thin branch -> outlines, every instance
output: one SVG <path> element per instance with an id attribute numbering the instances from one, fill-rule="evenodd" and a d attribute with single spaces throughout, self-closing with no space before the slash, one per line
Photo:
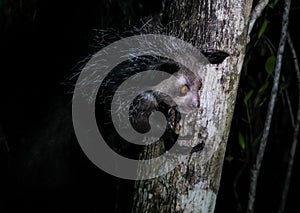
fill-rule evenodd
<path id="1" fill-rule="evenodd" d="M 291 0 L 285 0 L 282 24 L 281 34 L 279 46 L 277 53 L 277 57 L 274 76 L 274 80 L 270 99 L 268 107 L 268 110 L 261 140 L 259 146 L 255 164 L 253 166 L 250 172 L 250 183 L 248 199 L 248 203 L 247 212 L 252 213 L 254 210 L 254 205 L 256 194 L 257 180 L 259 175 L 261 164 L 263 158 L 268 137 L 272 118 L 273 114 L 276 97 L 277 95 L 279 82 L 283 56 L 285 45 L 287 35 L 288 19 L 290 8 Z"/>
<path id="2" fill-rule="evenodd" d="M 294 127 L 294 129 L 293 140 L 289 155 L 289 159 L 288 166 L 284 183 L 283 189 L 280 206 L 278 212 L 280 213 L 284 212 L 285 207 L 289 189 L 291 176 L 293 167 L 295 154 L 298 142 L 299 131 L 300 121 L 300 95 L 299 96 L 298 102 L 297 121 Z M 295 50 L 289 33 L 287 33 L 288 44 L 289 44 L 292 54 L 294 62 L 294 65 L 297 77 L 298 83 L 298 93 L 300 94 L 300 75 L 299 65 L 296 52 Z"/>
<path id="3" fill-rule="evenodd" d="M 241 203 L 237 189 L 237 186 L 240 178 L 242 174 L 245 170 L 247 165 L 245 162 L 242 167 L 237 174 L 234 180 L 233 185 L 233 191 L 236 203 L 237 208 L 236 211 L 237 212 L 243 212 L 242 204 Z"/>
<path id="4" fill-rule="evenodd" d="M 284 95 L 287 102 L 288 107 L 291 120 L 292 127 L 295 128 L 295 119 L 293 113 L 291 102 L 289 96 L 288 90 L 286 89 L 285 88 L 284 92 L 283 96 Z M 286 82 L 283 74 L 283 79 L 282 77 L 283 82 Z"/>
<path id="5" fill-rule="evenodd" d="M 250 41 L 250 34 L 257 19 L 261 16 L 262 12 L 268 4 L 269 2 L 269 0 L 260 0 L 253 10 L 252 10 L 250 18 L 248 32 L 247 39 L 247 43 L 251 42 Z"/>

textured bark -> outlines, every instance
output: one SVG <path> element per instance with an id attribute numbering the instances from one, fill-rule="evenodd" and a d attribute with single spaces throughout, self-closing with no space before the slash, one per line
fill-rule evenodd
<path id="1" fill-rule="evenodd" d="M 205 53 L 211 53 L 218 58 L 218 50 L 230 54 L 221 64 L 209 64 L 202 70 L 197 71 L 202 80 L 203 84 L 200 94 L 200 110 L 190 116 L 196 117 L 197 121 L 194 125 L 197 138 L 205 143 L 204 149 L 200 152 L 196 152 L 191 155 L 180 158 L 180 164 L 168 174 L 155 179 L 135 182 L 135 193 L 132 212 L 213 212 L 219 187 L 226 145 L 236 97 L 240 73 L 242 67 L 247 39 L 247 29 L 252 4 L 252 0 L 231 0 L 227 1 L 217 0 L 174 0 L 166 3 L 163 19 L 163 23 L 166 23 L 167 34 L 175 36 L 191 43 Z M 189 118 L 182 122 L 182 134 L 188 134 L 190 130 L 187 124 Z M 147 150 L 147 154 L 151 156 L 157 150 Z M 192 147 L 194 142 L 190 142 Z"/>

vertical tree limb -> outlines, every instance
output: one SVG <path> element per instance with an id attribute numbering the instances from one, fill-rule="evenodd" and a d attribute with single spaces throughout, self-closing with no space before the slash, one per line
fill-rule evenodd
<path id="1" fill-rule="evenodd" d="M 262 137 L 260 142 L 259 149 L 257 154 L 256 161 L 253 166 L 250 172 L 250 185 L 248 199 L 248 203 L 247 212 L 252 213 L 254 210 L 254 204 L 256 196 L 257 179 L 258 179 L 262 161 L 264 156 L 266 146 L 269 134 L 270 127 L 274 109 L 276 97 L 278 92 L 279 82 L 283 56 L 285 45 L 287 34 L 288 20 L 290 8 L 291 0 L 285 0 L 284 10 L 283 15 L 281 35 L 280 40 L 279 47 L 277 53 L 277 57 L 274 76 L 274 81 L 271 93 L 267 114 Z"/>
<path id="2" fill-rule="evenodd" d="M 291 149 L 290 149 L 288 166 L 284 182 L 283 188 L 280 205 L 278 212 L 280 213 L 284 212 L 285 207 L 289 189 L 291 176 L 293 167 L 295 154 L 298 142 L 299 131 L 300 121 L 300 96 L 298 102 L 297 120 L 295 124 L 294 129 L 293 140 Z M 289 44 L 292 54 L 294 62 L 294 65 L 297 77 L 298 83 L 298 94 L 300 94 L 300 72 L 299 65 L 296 52 L 294 48 L 294 46 L 289 33 L 287 33 L 288 44 Z"/>
<path id="3" fill-rule="evenodd" d="M 248 23 L 252 6 L 252 0 L 236 0 L 232 1 L 212 0 L 171 0 L 166 2 L 165 10 L 163 14 L 163 22 L 166 28 L 166 34 L 174 36 L 190 43 L 200 50 L 207 57 L 212 56 L 218 59 L 226 52 L 228 56 L 224 61 L 208 64 L 200 69 L 195 69 L 203 83 L 200 93 L 200 110 L 193 114 L 188 115 L 182 122 L 180 134 L 184 139 L 178 143 L 195 146 L 203 141 L 205 145 L 202 151 L 196 152 L 190 155 L 177 157 L 179 164 L 170 172 L 157 178 L 135 182 L 133 205 L 133 212 L 213 212 L 214 210 L 221 176 L 226 145 L 236 98 L 239 78 L 245 54 L 245 50 L 248 28 Z M 152 154 L 155 150 L 147 150 L 147 154 Z M 190 118 L 195 118 L 195 123 L 189 122 Z M 162 169 L 167 168 L 165 165 Z M 184 138 L 192 138 L 190 140 Z"/>

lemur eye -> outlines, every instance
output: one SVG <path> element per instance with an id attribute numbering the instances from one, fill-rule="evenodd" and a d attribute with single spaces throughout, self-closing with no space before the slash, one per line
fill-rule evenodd
<path id="1" fill-rule="evenodd" d="M 183 96 L 187 94 L 188 90 L 189 90 L 187 85 L 185 85 L 181 87 L 180 91 L 180 95 Z"/>
<path id="2" fill-rule="evenodd" d="M 199 81 L 198 87 L 199 91 L 202 87 L 202 83 L 203 82 Z"/>

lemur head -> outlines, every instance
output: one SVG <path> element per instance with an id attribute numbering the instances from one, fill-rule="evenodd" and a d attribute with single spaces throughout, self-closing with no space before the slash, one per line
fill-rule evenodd
<path id="1" fill-rule="evenodd" d="M 174 83 L 174 89 L 175 95 L 174 93 L 173 99 L 176 103 L 179 111 L 182 113 L 188 113 L 198 108 L 200 104 L 199 99 L 199 91 L 202 85 L 202 84 L 199 78 L 192 72 L 186 69 L 182 68 L 178 71 L 178 72 L 174 74 L 176 80 Z"/>
<path id="2" fill-rule="evenodd" d="M 199 91 L 202 85 L 201 80 L 197 77 L 195 73 L 192 72 L 185 68 L 181 67 L 177 72 L 173 74 L 173 76 L 161 82 L 159 85 L 155 86 L 155 90 L 165 92 L 169 95 L 172 100 L 169 100 L 165 98 L 162 100 L 172 106 L 175 102 L 179 111 L 180 112 L 186 114 L 198 108 L 200 104 L 199 101 Z"/>

